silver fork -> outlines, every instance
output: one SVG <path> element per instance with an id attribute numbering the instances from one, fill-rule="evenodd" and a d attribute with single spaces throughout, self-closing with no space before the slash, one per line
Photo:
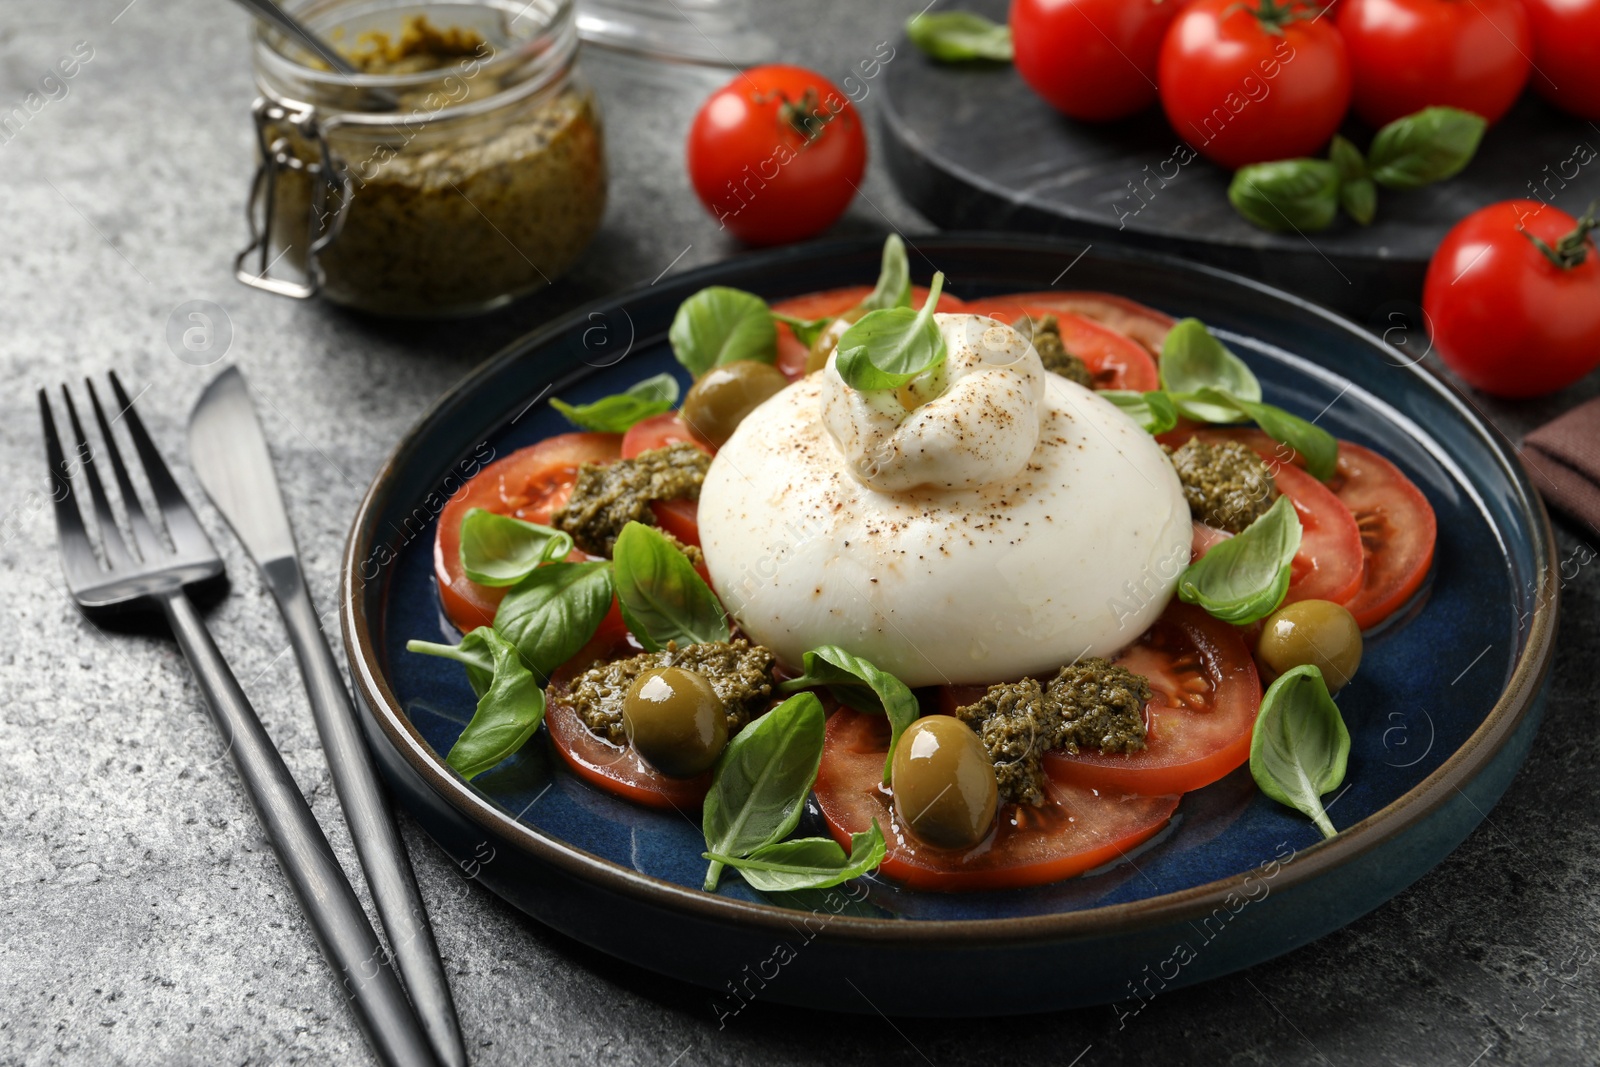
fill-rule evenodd
<path id="1" fill-rule="evenodd" d="M 356 1017 L 382 1064 L 433 1067 L 438 1063 L 391 966 L 391 962 L 290 773 L 207 630 L 185 587 L 224 574 L 223 564 L 143 426 L 115 373 L 109 381 L 121 411 L 108 421 L 92 382 L 86 381 L 89 400 L 126 515 L 129 537 L 120 529 L 101 478 L 98 460 L 66 386 L 61 391 L 74 442 L 72 464 L 65 458 L 47 391 L 40 389 L 39 398 L 66 582 L 73 597 L 86 610 L 158 608 L 165 616 L 194 673 L 255 810 L 323 950 L 352 1001 Z M 123 418 L 158 509 L 149 514 L 136 493 L 111 427 Z M 79 504 L 78 482 L 85 486 L 104 559 L 97 554 Z"/>

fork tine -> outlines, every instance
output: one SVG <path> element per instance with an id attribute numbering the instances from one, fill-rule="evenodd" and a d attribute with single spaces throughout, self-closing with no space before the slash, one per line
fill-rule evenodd
<path id="1" fill-rule="evenodd" d="M 114 570 L 134 566 L 135 561 L 117 523 L 94 461 L 93 449 L 85 433 L 69 390 L 64 383 L 61 389 L 76 442 L 75 450 L 89 488 L 93 509 L 99 529 L 101 543 L 108 565 Z"/>
<path id="2" fill-rule="evenodd" d="M 134 405 L 116 374 L 113 370 L 108 376 L 121 411 L 119 416 L 126 419 L 130 435 L 175 549 L 180 554 L 213 554 L 215 550 L 185 496 L 177 484 L 143 424 Z"/>
<path id="3" fill-rule="evenodd" d="M 94 413 L 124 506 L 129 526 L 141 556 L 148 562 L 164 554 L 165 545 L 153 519 L 149 516 L 135 490 L 124 462 L 110 424 L 107 419 L 92 380 L 85 378 L 85 383 Z"/>
<path id="4" fill-rule="evenodd" d="M 54 503 L 58 536 L 69 586 L 77 585 L 98 575 L 100 566 L 84 524 L 77 500 L 46 389 L 40 388 L 38 396 L 51 480 L 51 496 Z"/>

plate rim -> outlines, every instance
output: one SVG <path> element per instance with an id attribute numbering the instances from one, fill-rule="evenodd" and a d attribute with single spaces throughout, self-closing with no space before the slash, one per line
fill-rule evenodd
<path id="1" fill-rule="evenodd" d="M 355 512 L 342 555 L 340 620 L 345 652 L 367 716 L 440 800 L 533 858 L 597 886 L 673 912 L 778 932 L 787 931 L 797 910 L 711 894 L 629 869 L 519 821 L 443 764 L 412 725 L 379 667 L 379 653 L 362 609 L 369 583 L 360 569 L 378 543 L 368 537 L 387 488 L 419 438 L 458 399 L 517 360 L 606 311 L 646 295 L 651 287 L 641 285 L 589 302 L 513 340 L 446 389 L 403 434 L 380 465 Z M 1517 493 L 1520 509 L 1533 520 L 1531 545 L 1537 589 L 1525 647 L 1496 702 L 1475 731 L 1437 768 L 1403 795 L 1331 838 L 1300 849 L 1275 875 L 1275 884 L 1289 890 L 1354 861 L 1409 830 L 1440 809 L 1490 763 L 1528 717 L 1551 669 L 1559 601 L 1554 534 L 1547 512 L 1515 447 L 1456 387 L 1427 368 L 1415 364 L 1399 367 L 1446 402 L 1494 450 Z M 1249 871 L 1145 899 L 1073 910 L 1002 918 L 932 920 L 833 915 L 823 936 L 840 942 L 903 943 L 935 947 L 1102 938 L 1203 916 L 1246 888 Z M 1155 264 L 1253 290 L 1259 296 L 1289 304 L 1370 347 L 1383 343 L 1348 319 L 1293 294 L 1226 270 L 1139 248 L 1111 247 L 1100 250 L 1108 258 Z M 813 242 L 725 258 L 679 275 L 678 284 L 713 284 L 739 275 L 741 268 L 781 266 L 785 262 L 878 250 L 881 237 Z M 952 231 L 919 238 L 921 246 L 954 250 L 975 245 L 1041 252 L 1077 250 L 1074 242 L 1058 238 L 977 231 Z"/>

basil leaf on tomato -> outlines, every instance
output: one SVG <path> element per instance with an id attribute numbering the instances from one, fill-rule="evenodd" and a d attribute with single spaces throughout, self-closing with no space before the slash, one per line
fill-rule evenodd
<path id="1" fill-rule="evenodd" d="M 927 300 L 922 308 L 897 307 L 869 312 L 845 331 L 837 346 L 836 368 L 846 384 L 860 391 L 897 389 L 920 374 L 939 366 L 948 355 L 941 331 L 933 318 L 944 281 L 943 273 L 935 274 Z"/>
<path id="2" fill-rule="evenodd" d="M 1230 408 L 1239 416 L 1253 421 L 1269 436 L 1303 456 L 1308 471 L 1322 482 L 1332 478 L 1336 470 L 1338 454 L 1338 441 L 1333 435 L 1312 423 L 1276 406 L 1237 398 L 1215 389 L 1206 388 L 1190 395 L 1197 402 L 1209 408 Z"/>
<path id="3" fill-rule="evenodd" d="M 1216 618 L 1238 625 L 1248 625 L 1272 613 L 1282 603 L 1291 579 L 1291 563 L 1299 549 L 1302 537 L 1301 523 L 1288 496 L 1280 495 L 1269 509 L 1242 532 L 1213 546 L 1204 556 L 1187 566 L 1178 582 L 1178 595 L 1184 602 L 1198 605 Z"/>
<path id="4" fill-rule="evenodd" d="M 1234 399 L 1257 402 L 1263 398 L 1258 380 L 1245 363 L 1218 340 L 1199 319 L 1188 318 L 1175 323 L 1164 341 L 1159 367 L 1162 387 L 1172 397 L 1179 413 L 1200 421 L 1220 423 L 1238 421 L 1238 411 L 1230 406 L 1181 399 L 1177 394 L 1197 393 L 1206 388 L 1216 389 Z"/>
<path id="5" fill-rule="evenodd" d="M 751 887 L 764 892 L 784 892 L 798 890 L 828 888 L 877 869 L 886 854 L 886 843 L 878 822 L 874 819 L 870 830 L 851 835 L 851 848 L 849 854 L 832 838 L 816 837 L 780 841 L 761 847 L 745 857 L 703 853 L 705 858 L 736 868 Z"/>
<path id="6" fill-rule="evenodd" d="M 1367 154 L 1367 166 L 1373 181 L 1388 188 L 1413 189 L 1446 179 L 1460 172 L 1472 160 L 1488 124 L 1480 115 L 1450 107 L 1430 107 L 1391 122 L 1378 131 Z"/>
<path id="7" fill-rule="evenodd" d="M 1096 394 L 1116 406 L 1148 432 L 1154 435 L 1169 431 L 1177 425 L 1178 411 L 1171 397 L 1163 391 L 1142 392 L 1125 390 L 1101 390 Z"/>
<path id="8" fill-rule="evenodd" d="M 1253 732 L 1249 764 L 1253 778 L 1266 795 L 1309 816 L 1327 839 L 1337 834 L 1320 799 L 1344 781 L 1350 747 L 1350 733 L 1318 667 L 1309 664 L 1291 669 L 1275 680 L 1265 693 Z"/>
<path id="9" fill-rule="evenodd" d="M 408 643 L 407 650 L 456 659 L 468 666 L 468 677 L 479 697 L 473 716 L 451 748 L 445 761 L 468 781 L 518 752 L 542 722 L 546 705 L 543 690 L 514 645 L 489 627 L 480 627 L 465 636 L 459 647 L 443 646 L 414 641 Z"/>
<path id="10" fill-rule="evenodd" d="M 879 276 L 875 288 L 858 306 L 867 311 L 880 310 L 910 306 L 912 289 L 909 264 L 903 241 L 897 234 L 892 233 L 885 239 Z"/>
<path id="11" fill-rule="evenodd" d="M 681 551 L 669 543 L 658 530 L 637 522 L 629 522 L 616 539 L 612 562 L 616 592 L 624 621 L 647 651 L 658 651 L 671 641 L 681 645 L 728 641 L 732 633 L 725 613 L 713 592 Z"/>
<path id="12" fill-rule="evenodd" d="M 564 532 L 479 508 L 471 508 L 461 522 L 459 557 L 465 574 L 472 582 L 489 587 L 503 587 L 516 584 L 542 564 L 565 557 L 573 548 L 572 538 Z"/>
<path id="13" fill-rule="evenodd" d="M 578 563 L 554 562 L 538 567 L 510 590 L 497 608 L 493 629 L 516 646 L 527 665 L 545 682 L 556 668 L 576 654 L 593 636 L 610 608 L 613 597 L 611 565 L 604 561 Z"/>
<path id="14" fill-rule="evenodd" d="M 662 373 L 640 381 L 621 393 L 609 395 L 591 403 L 574 406 L 554 397 L 549 403 L 570 422 L 583 430 L 606 433 L 623 433 L 639 422 L 671 410 L 679 398 L 680 386 L 674 375 Z"/>
<path id="15" fill-rule="evenodd" d="M 812 693 L 799 693 L 757 719 L 734 736 L 715 764 L 712 784 L 704 802 L 702 824 L 707 852 L 716 856 L 742 858 L 787 836 L 795 828 L 820 766 L 824 742 L 825 716 L 820 700 Z M 726 860 L 711 859 L 703 886 L 708 891 L 715 891 Z"/>
<path id="16" fill-rule="evenodd" d="M 802 657 L 803 675 L 778 684 L 778 693 L 790 693 L 825 686 L 836 700 L 860 711 L 885 715 L 890 721 L 891 736 L 884 768 L 884 782 L 888 781 L 895 749 L 904 730 L 922 714 L 915 694 L 897 678 L 862 658 L 836 645 L 827 645 L 805 652 Z"/>
<path id="17" fill-rule="evenodd" d="M 1009 25 L 996 23 L 985 17 L 972 12 L 952 11 L 912 16 L 906 23 L 907 36 L 917 48 L 935 60 L 950 62 L 980 60 L 996 62 L 1012 62 L 1014 54 L 1012 35 Z"/>
<path id="18" fill-rule="evenodd" d="M 772 363 L 776 360 L 777 340 L 773 317 L 765 301 L 751 293 L 727 287 L 713 286 L 695 293 L 680 305 L 668 332 L 668 339 L 677 360 L 697 378 L 716 366 L 744 360 Z"/>
<path id="19" fill-rule="evenodd" d="M 1337 168 L 1330 161 L 1302 158 L 1246 165 L 1236 172 L 1228 188 L 1228 199 L 1239 214 L 1254 225 L 1273 232 L 1312 232 L 1326 229 L 1334 221 L 1340 201 L 1340 180 Z"/>

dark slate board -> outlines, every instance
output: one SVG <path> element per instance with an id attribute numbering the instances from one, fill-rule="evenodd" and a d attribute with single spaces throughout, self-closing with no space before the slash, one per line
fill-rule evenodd
<path id="1" fill-rule="evenodd" d="M 1234 213 L 1225 196 L 1230 173 L 1199 157 L 1180 167 L 1184 146 L 1156 106 L 1130 120 L 1100 125 L 1074 122 L 1038 99 L 1009 65 L 936 65 L 902 38 L 899 55 L 886 67 L 880 99 L 884 151 L 891 174 L 908 201 L 941 227 L 1049 233 L 1160 250 L 1223 267 L 1299 293 L 1371 326 L 1387 323 L 1396 309 L 1415 308 L 1429 257 L 1450 226 L 1474 209 L 1498 200 L 1537 195 L 1576 216 L 1600 190 L 1600 126 L 1561 114 L 1530 93 L 1489 133 L 1472 165 L 1450 182 L 1414 192 L 1380 191 L 1379 216 L 1365 229 L 1344 218 L 1322 233 L 1277 235 L 1256 229 Z M 1004 20 L 1005 3 L 984 0 L 967 6 Z M 1354 123 L 1345 134 L 1363 147 L 1372 132 Z"/>

